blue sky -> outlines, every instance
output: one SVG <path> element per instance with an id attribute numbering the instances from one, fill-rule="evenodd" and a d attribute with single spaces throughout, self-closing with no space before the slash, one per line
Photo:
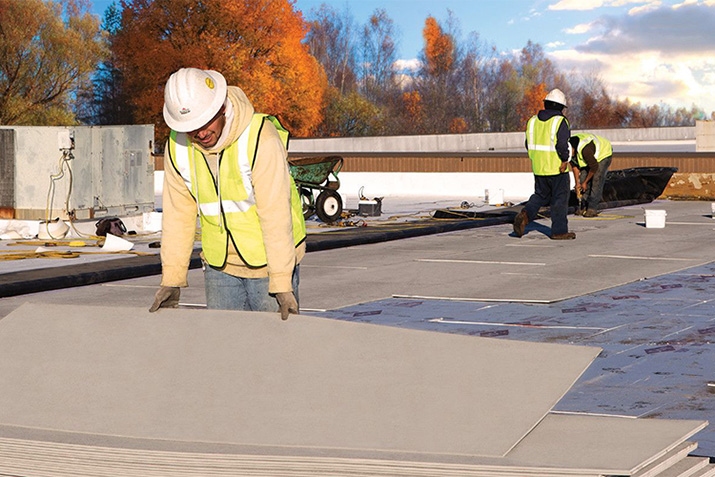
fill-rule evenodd
<path id="1" fill-rule="evenodd" d="M 565 72 L 598 74 L 615 97 L 645 104 L 665 103 L 675 107 L 697 105 L 708 114 L 715 111 L 715 0 L 329 0 L 295 0 L 295 6 L 308 18 L 324 2 L 341 11 L 348 10 L 358 25 L 363 25 L 377 8 L 384 8 L 398 27 L 398 57 L 405 61 L 416 61 L 423 44 L 421 33 L 426 18 L 431 15 L 445 25 L 449 9 L 459 21 L 463 39 L 471 32 L 477 32 L 482 41 L 506 54 L 520 49 L 530 40 L 541 45 L 549 57 Z M 102 14 L 111 0 L 93 0 L 95 14 Z"/>

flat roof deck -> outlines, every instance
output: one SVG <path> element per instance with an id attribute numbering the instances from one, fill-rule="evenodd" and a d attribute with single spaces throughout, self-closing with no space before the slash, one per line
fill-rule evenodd
<path id="1" fill-rule="evenodd" d="M 709 202 L 657 201 L 649 204 L 606 210 L 595 220 L 569 216 L 569 228 L 578 235 L 575 241 L 552 241 L 548 238 L 549 218 L 530 225 L 524 238 L 512 237 L 510 223 L 308 253 L 300 268 L 300 302 L 303 313 L 339 319 L 442 332 L 522 340 L 599 346 L 605 350 L 557 406 L 556 411 L 667 418 L 708 419 L 712 424 L 693 438 L 700 444 L 695 454 L 715 457 L 715 344 L 715 242 L 713 238 L 715 227 Z M 150 306 L 160 279 L 157 275 L 8 297 L 0 299 L 0 318 L 24 303 L 101 305 L 110 313 L 113 306 Z M 413 204 L 388 198 L 382 203 L 383 218 L 450 206 L 459 206 L 458 201 L 436 200 Z M 202 271 L 196 269 L 189 271 L 189 288 L 182 291 L 182 305 L 200 310 L 204 303 Z M 644 209 L 667 210 L 666 228 L 645 228 Z M 32 266 L 31 262 L 0 261 L 0 275 Z M 34 265 L 41 267 L 64 265 L 47 259 Z M 73 260 L 102 260 L 95 257 L 81 257 Z"/>

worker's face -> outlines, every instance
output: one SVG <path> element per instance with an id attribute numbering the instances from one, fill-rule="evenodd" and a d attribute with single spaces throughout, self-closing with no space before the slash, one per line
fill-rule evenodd
<path id="1" fill-rule="evenodd" d="M 223 105 L 216 115 L 206 124 L 200 128 L 190 132 L 188 134 L 191 139 L 205 149 L 211 148 L 217 144 L 226 122 L 225 113 L 225 108 Z"/>

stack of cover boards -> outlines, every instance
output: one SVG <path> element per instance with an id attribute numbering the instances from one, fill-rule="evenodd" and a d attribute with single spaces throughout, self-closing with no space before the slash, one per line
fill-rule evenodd
<path id="1" fill-rule="evenodd" d="M 141 309 L 37 305 L 25 304 L 0 321 L 0 383 L 0 476 L 206 476 L 433 475 L 518 476 L 573 475 L 699 476 L 715 474 L 707 459 L 687 457 L 697 445 L 687 440 L 708 423 L 702 421 L 637 419 L 548 413 L 600 351 L 596 348 L 510 341 L 410 330 L 299 315 L 282 322 L 276 314 L 220 311 L 166 310 L 153 314 Z"/>

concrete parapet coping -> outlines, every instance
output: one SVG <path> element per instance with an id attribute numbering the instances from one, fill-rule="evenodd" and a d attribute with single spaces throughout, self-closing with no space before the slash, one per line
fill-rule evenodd
<path id="1" fill-rule="evenodd" d="M 502 133 L 441 134 L 429 135 L 388 136 L 291 139 L 289 150 L 292 153 L 319 152 L 323 153 L 380 151 L 387 152 L 460 151 L 475 151 L 524 150 L 524 132 L 506 132 Z M 668 141 L 693 141 L 696 137 L 696 127 L 666 127 L 662 128 L 630 128 L 608 129 L 573 129 L 574 133 L 587 131 L 607 138 L 613 142 Z"/>

